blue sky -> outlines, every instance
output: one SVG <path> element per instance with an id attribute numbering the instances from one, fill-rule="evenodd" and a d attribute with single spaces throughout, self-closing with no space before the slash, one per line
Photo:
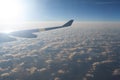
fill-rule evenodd
<path id="1" fill-rule="evenodd" d="M 105 22 L 103 21 L 108 21 L 119 22 L 120 20 L 120 1 L 118 0 L 0 0 L 0 30 L 3 31 L 5 30 L 6 31 L 10 29 L 15 27 L 16 30 L 16 27 L 26 25 L 24 26 L 28 26 L 29 22 L 31 23 L 32 22 L 34 23 L 39 22 L 52 21 L 50 22 L 59 21 L 67 21 L 71 19 L 75 19 L 74 20 L 79 22 L 80 21 L 100 21 Z"/>
<path id="2" fill-rule="evenodd" d="M 52 21 L 50 22 L 59 21 L 67 21 L 71 19 L 75 19 L 74 20 L 79 22 L 90 21 L 94 22 L 97 21 L 104 22 L 104 21 L 108 22 L 107 21 L 111 23 L 111 21 L 114 22 L 119 22 L 120 20 L 120 1 L 118 0 L 0 0 L 0 30 L 4 32 L 5 31 L 13 31 L 11 30 L 15 28 L 15 30 L 19 26 L 26 27 L 24 26 L 30 27 L 29 23 L 33 22 L 33 24 L 31 26 L 36 26 L 36 22 L 45 22 Z"/>
<path id="3" fill-rule="evenodd" d="M 120 1 L 118 0 L 26 0 L 26 4 L 30 5 L 29 6 L 28 10 L 26 12 L 26 19 L 29 20 L 33 20 L 48 21 L 52 20 L 53 21 L 60 21 L 64 20 L 73 19 L 80 21 L 119 21 L 120 19 Z"/>

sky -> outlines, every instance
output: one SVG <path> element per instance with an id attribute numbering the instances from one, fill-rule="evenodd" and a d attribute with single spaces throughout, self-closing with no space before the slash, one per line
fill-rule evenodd
<path id="1" fill-rule="evenodd" d="M 119 21 L 120 19 L 120 1 L 118 0 L 0 0 L 0 24 L 3 23 L 15 23 L 23 21 L 65 21 L 71 19 L 75 19 L 77 21 Z"/>
<path id="2" fill-rule="evenodd" d="M 119 21 L 120 19 L 120 1 L 118 0 L 26 0 L 26 5 L 27 3 L 30 7 L 31 6 L 28 12 L 26 12 L 27 14 L 26 19 L 31 20 L 49 21 L 51 20 L 55 21 L 58 20 L 56 21 L 61 21 L 70 19 L 74 19 L 78 21 Z"/>
<path id="3" fill-rule="evenodd" d="M 120 20 L 120 1 L 118 0 L 0 0 L 0 31 L 12 31 L 13 28 L 17 28 L 20 26 L 24 27 L 25 26 L 34 27 L 32 25 L 37 26 L 36 25 L 36 22 L 45 22 L 49 21 L 53 22 L 58 21 L 67 21 L 71 19 L 73 19 L 77 22 L 81 21 L 86 22 L 84 21 L 89 22 L 87 21 L 96 22 L 94 21 L 99 22 L 119 22 Z M 33 22 L 33 24 L 31 25 L 31 22 Z M 39 23 L 38 27 L 40 25 Z M 28 22 L 30 23 L 25 23 Z M 25 25 L 28 24 L 30 25 Z"/>

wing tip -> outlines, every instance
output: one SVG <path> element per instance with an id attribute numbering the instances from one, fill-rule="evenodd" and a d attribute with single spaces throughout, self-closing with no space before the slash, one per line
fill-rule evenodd
<path id="1" fill-rule="evenodd" d="M 71 26 L 74 21 L 74 19 L 69 20 L 67 23 L 66 23 L 62 26 L 65 27 Z"/>

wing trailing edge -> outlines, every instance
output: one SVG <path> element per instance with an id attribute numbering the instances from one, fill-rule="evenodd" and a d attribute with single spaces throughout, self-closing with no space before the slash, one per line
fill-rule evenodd
<path id="1" fill-rule="evenodd" d="M 0 39 L 1 37 L 0 42 L 0 43 L 7 42 L 16 41 L 16 38 L 14 37 L 28 38 L 36 38 L 37 36 L 37 35 L 33 33 L 38 32 L 51 30 L 62 28 L 71 26 L 74 20 L 71 20 L 69 21 L 63 25 L 61 26 L 51 27 L 39 29 L 23 30 L 20 31 L 16 31 L 9 34 L 0 33 Z"/>

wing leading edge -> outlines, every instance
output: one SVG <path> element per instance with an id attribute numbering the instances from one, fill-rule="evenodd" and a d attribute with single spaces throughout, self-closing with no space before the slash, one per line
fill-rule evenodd
<path id="1" fill-rule="evenodd" d="M 15 38 L 14 37 L 30 38 L 35 38 L 38 36 L 32 33 L 38 32 L 51 30 L 56 29 L 67 27 L 71 26 L 74 20 L 71 20 L 69 21 L 63 25 L 61 26 L 52 27 L 39 29 L 23 30 L 21 31 L 16 31 L 9 34 L 6 34 L 0 33 L 0 43 L 7 42 L 15 41 L 17 39 Z M 13 36 L 13 37 L 12 37 L 12 36 Z"/>

